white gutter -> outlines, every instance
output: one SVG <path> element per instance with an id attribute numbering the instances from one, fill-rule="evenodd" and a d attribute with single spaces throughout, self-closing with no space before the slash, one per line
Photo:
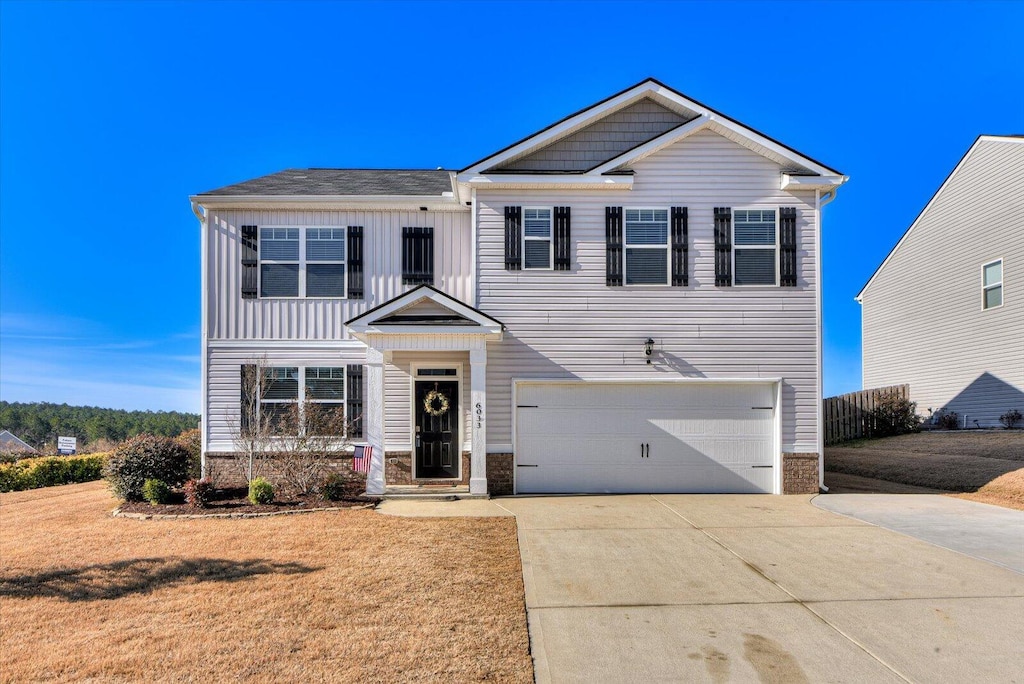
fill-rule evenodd
<path id="1" fill-rule="evenodd" d="M 504 189 L 553 188 L 605 189 L 617 189 L 628 190 L 632 188 L 634 180 L 632 175 L 594 176 L 579 174 L 476 174 L 462 177 L 459 179 L 475 188 Z"/>
<path id="2" fill-rule="evenodd" d="M 358 209 L 417 209 L 424 207 L 432 211 L 466 211 L 470 209 L 462 204 L 454 192 L 450 191 L 439 195 L 422 196 L 410 195 L 195 195 L 190 197 L 192 202 L 201 204 L 205 208 L 228 208 L 243 207 L 250 208 L 256 205 L 271 205 L 275 206 L 294 205 L 303 207 L 321 205 L 339 209 L 349 208 Z"/>
<path id="3" fill-rule="evenodd" d="M 208 216 L 201 210 L 201 206 L 194 198 L 191 202 L 192 211 L 200 223 L 201 277 L 201 427 L 201 477 L 208 477 L 206 455 L 208 446 L 210 423 L 208 412 L 208 320 L 207 304 L 208 272 Z"/>

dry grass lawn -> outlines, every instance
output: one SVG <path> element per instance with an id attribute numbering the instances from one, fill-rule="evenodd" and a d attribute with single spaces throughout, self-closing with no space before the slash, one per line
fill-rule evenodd
<path id="1" fill-rule="evenodd" d="M 345 681 L 533 681 L 515 523 L 511 518 L 414 519 L 384 516 L 369 510 L 316 513 L 266 518 L 140 521 L 109 516 L 116 503 L 100 482 L 0 495 L 0 651 L 3 655 L 0 681 Z"/>
<path id="2" fill-rule="evenodd" d="M 960 497 L 1024 510 L 1024 431 L 934 431 L 873 440 L 863 440 L 825 448 L 825 484 L 840 491 L 867 491 L 894 492 L 905 486 L 924 491 L 928 490 L 955 493 Z"/>

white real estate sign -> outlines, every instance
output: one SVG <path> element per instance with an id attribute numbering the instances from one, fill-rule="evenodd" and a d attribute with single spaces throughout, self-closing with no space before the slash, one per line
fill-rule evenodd
<path id="1" fill-rule="evenodd" d="M 77 450 L 77 439 L 74 437 L 67 437 L 59 436 L 57 441 L 58 453 L 61 454 L 74 454 Z"/>

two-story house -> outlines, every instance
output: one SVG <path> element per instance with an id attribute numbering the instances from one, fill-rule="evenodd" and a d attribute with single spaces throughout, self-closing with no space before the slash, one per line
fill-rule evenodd
<path id="1" fill-rule="evenodd" d="M 460 485 L 473 494 L 620 492 L 817 492 L 822 474 L 820 236 L 821 210 L 846 180 L 842 174 L 650 78 L 460 170 L 291 169 L 191 197 L 203 232 L 203 467 L 233 452 L 245 368 L 258 364 L 271 391 L 261 396 L 269 413 L 301 398 L 342 403 L 361 421 L 353 437 L 373 447 L 367 490 L 378 494 L 398 485 L 441 482 Z"/>

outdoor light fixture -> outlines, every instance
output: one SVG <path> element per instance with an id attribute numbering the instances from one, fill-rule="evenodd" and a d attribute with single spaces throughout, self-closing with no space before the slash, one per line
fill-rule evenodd
<path id="1" fill-rule="evenodd" d="M 655 342 L 652 338 L 648 337 L 644 343 L 644 352 L 647 359 L 647 363 L 651 365 L 651 358 Z"/>

